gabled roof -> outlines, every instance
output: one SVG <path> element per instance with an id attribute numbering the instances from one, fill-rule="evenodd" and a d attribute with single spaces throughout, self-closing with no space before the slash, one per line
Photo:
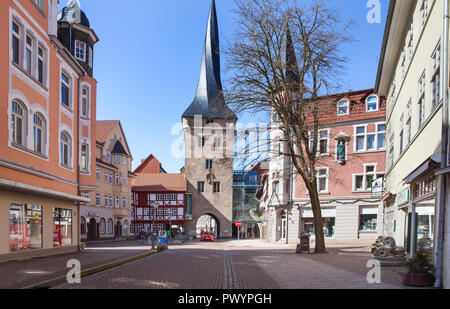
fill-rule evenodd
<path id="1" fill-rule="evenodd" d="M 237 119 L 237 117 L 231 109 L 226 105 L 224 97 L 222 87 L 220 71 L 219 36 L 216 9 L 214 0 L 212 0 L 209 16 L 204 48 L 203 53 L 199 80 L 196 95 L 193 101 L 184 113 L 182 117 L 194 117 L 200 115 L 206 118 L 217 119 Z"/>
<path id="2" fill-rule="evenodd" d="M 138 174 L 136 178 L 132 180 L 132 191 L 137 192 L 161 192 L 166 191 L 185 192 L 187 189 L 186 179 L 184 174 Z"/>
<path id="3" fill-rule="evenodd" d="M 160 162 L 153 154 L 150 154 L 146 159 L 142 161 L 140 165 L 133 171 L 133 173 L 138 174 L 140 173 L 145 174 L 155 174 L 166 173 L 166 172 L 162 167 L 161 163 Z"/>
<path id="4" fill-rule="evenodd" d="M 97 120 L 96 123 L 96 138 L 97 144 L 104 145 L 111 133 L 114 128 L 118 125 L 122 133 L 124 140 L 123 139 L 124 144 L 122 143 L 121 143 L 124 149 L 126 154 L 132 159 L 133 158 L 123 129 L 120 120 Z"/>

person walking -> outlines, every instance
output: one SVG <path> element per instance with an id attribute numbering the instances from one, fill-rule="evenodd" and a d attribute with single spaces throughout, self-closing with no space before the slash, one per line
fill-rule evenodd
<path id="1" fill-rule="evenodd" d="M 139 234 L 140 240 L 140 245 L 144 245 L 145 238 L 146 234 L 145 231 L 142 230 Z"/>

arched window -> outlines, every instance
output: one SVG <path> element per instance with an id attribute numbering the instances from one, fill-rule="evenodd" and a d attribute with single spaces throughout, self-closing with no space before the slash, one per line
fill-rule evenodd
<path id="1" fill-rule="evenodd" d="M 23 105 L 17 101 L 13 101 L 12 104 L 12 113 L 11 124 L 13 140 L 13 143 L 20 145 L 25 146 L 24 140 L 24 136 L 26 120 L 26 114 L 27 116 L 26 110 Z"/>
<path id="2" fill-rule="evenodd" d="M 80 222 L 81 227 L 80 228 L 81 235 L 86 235 L 86 222 L 84 217 L 81 217 Z"/>
<path id="3" fill-rule="evenodd" d="M 102 217 L 100 221 L 100 225 L 99 229 L 101 234 L 105 234 L 106 232 L 106 220 L 103 218 Z"/>
<path id="4" fill-rule="evenodd" d="M 342 100 L 338 102 L 337 108 L 338 116 L 348 115 L 349 113 L 349 101 L 347 100 Z"/>
<path id="5" fill-rule="evenodd" d="M 40 114 L 36 113 L 33 116 L 33 130 L 34 150 L 35 152 L 43 154 L 44 152 L 44 141 L 45 123 L 44 119 Z"/>
<path id="6" fill-rule="evenodd" d="M 108 234 L 113 234 L 113 221 L 114 220 L 110 219 L 108 221 Z"/>
<path id="7" fill-rule="evenodd" d="M 376 95 L 372 95 L 368 97 L 366 101 L 366 111 L 369 112 L 378 111 L 378 98 Z"/>
<path id="8" fill-rule="evenodd" d="M 70 153 L 70 139 L 69 135 L 65 132 L 61 132 L 60 137 L 60 161 L 61 165 L 68 167 L 70 162 L 69 163 Z"/>

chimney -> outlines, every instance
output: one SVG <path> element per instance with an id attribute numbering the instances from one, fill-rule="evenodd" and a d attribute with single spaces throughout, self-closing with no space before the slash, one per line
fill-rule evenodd
<path id="1" fill-rule="evenodd" d="M 48 17 L 49 22 L 48 33 L 50 35 L 57 36 L 57 32 L 58 26 L 57 27 L 58 8 L 59 0 L 48 0 L 48 13 L 49 19 Z"/>

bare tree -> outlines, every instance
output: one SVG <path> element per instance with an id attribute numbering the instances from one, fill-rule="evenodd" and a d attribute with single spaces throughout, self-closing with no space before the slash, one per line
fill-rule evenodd
<path id="1" fill-rule="evenodd" d="M 276 116 L 278 125 L 284 136 L 283 142 L 287 149 L 283 154 L 291 158 L 296 173 L 301 176 L 309 192 L 313 212 L 316 238 L 315 253 L 326 253 L 316 171 L 317 155 L 319 148 L 319 132 L 323 118 L 329 111 L 320 109 L 318 97 L 336 87 L 342 69 L 346 59 L 340 55 L 339 49 L 343 44 L 351 41 L 348 31 L 352 21 L 342 25 L 336 12 L 326 7 L 323 2 L 318 0 L 308 7 L 300 7 L 296 1 L 278 0 L 235 0 L 237 7 L 236 11 L 238 30 L 232 42 L 225 52 L 228 56 L 228 67 L 230 77 L 226 92 L 227 102 L 238 112 L 270 112 L 271 117 Z"/>

